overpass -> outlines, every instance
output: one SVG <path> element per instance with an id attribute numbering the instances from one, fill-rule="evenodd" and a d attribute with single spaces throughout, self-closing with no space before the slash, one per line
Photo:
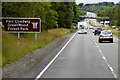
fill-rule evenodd
<path id="1" fill-rule="evenodd" d="M 93 17 L 83 16 L 79 16 L 79 18 L 84 19 L 94 19 L 105 20 L 109 20 L 109 17 Z"/>

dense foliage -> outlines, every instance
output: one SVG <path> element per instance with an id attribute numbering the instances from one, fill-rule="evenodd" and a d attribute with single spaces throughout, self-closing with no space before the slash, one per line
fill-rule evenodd
<path id="1" fill-rule="evenodd" d="M 110 18 L 110 25 L 113 25 L 120 26 L 120 4 L 117 5 L 111 8 L 106 9 L 102 11 L 97 15 L 100 16 L 105 17 L 103 16 L 108 17 Z"/>
<path id="2" fill-rule="evenodd" d="M 91 12 L 98 13 L 102 10 L 106 9 L 110 7 L 113 7 L 115 4 L 112 2 L 103 2 L 99 3 L 87 4 L 83 5 L 85 4 L 81 3 L 77 6 L 80 8 L 80 11 Z"/>
<path id="3" fill-rule="evenodd" d="M 2 4 L 3 6 L 2 11 L 3 17 L 20 17 L 35 18 L 41 18 L 42 24 L 42 30 L 46 30 L 54 28 L 58 25 L 61 28 L 70 28 L 72 24 L 72 20 L 75 19 L 73 20 L 78 20 L 79 13 L 78 10 L 77 6 L 78 7 L 75 2 L 12 2 L 8 3 L 4 2 Z"/>

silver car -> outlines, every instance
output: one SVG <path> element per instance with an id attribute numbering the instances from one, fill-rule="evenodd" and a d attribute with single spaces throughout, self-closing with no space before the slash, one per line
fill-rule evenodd
<path id="1" fill-rule="evenodd" d="M 111 41 L 109 42 L 113 43 L 113 35 L 111 31 L 109 30 L 104 30 L 106 31 L 101 31 L 101 33 L 100 33 L 98 42 L 101 43 L 103 41 Z"/>

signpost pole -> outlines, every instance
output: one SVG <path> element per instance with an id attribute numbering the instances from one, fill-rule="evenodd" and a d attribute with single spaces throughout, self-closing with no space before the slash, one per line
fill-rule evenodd
<path id="1" fill-rule="evenodd" d="M 20 37 L 20 32 L 18 32 L 18 40 Z"/>
<path id="2" fill-rule="evenodd" d="M 17 45 L 19 45 L 20 33 L 19 31 L 18 33 L 18 40 Z"/>
<path id="3" fill-rule="evenodd" d="M 37 33 L 35 31 L 35 40 L 37 40 Z"/>

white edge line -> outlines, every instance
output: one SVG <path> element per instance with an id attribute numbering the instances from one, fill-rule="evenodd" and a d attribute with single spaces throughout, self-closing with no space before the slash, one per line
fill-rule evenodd
<path id="1" fill-rule="evenodd" d="M 58 53 L 49 63 L 39 74 L 34 80 L 38 80 L 40 77 L 41 79 L 41 77 L 50 66 L 60 54 L 66 47 L 70 42 L 76 34 L 77 32 L 71 37 L 71 38 L 64 46 Z"/>

